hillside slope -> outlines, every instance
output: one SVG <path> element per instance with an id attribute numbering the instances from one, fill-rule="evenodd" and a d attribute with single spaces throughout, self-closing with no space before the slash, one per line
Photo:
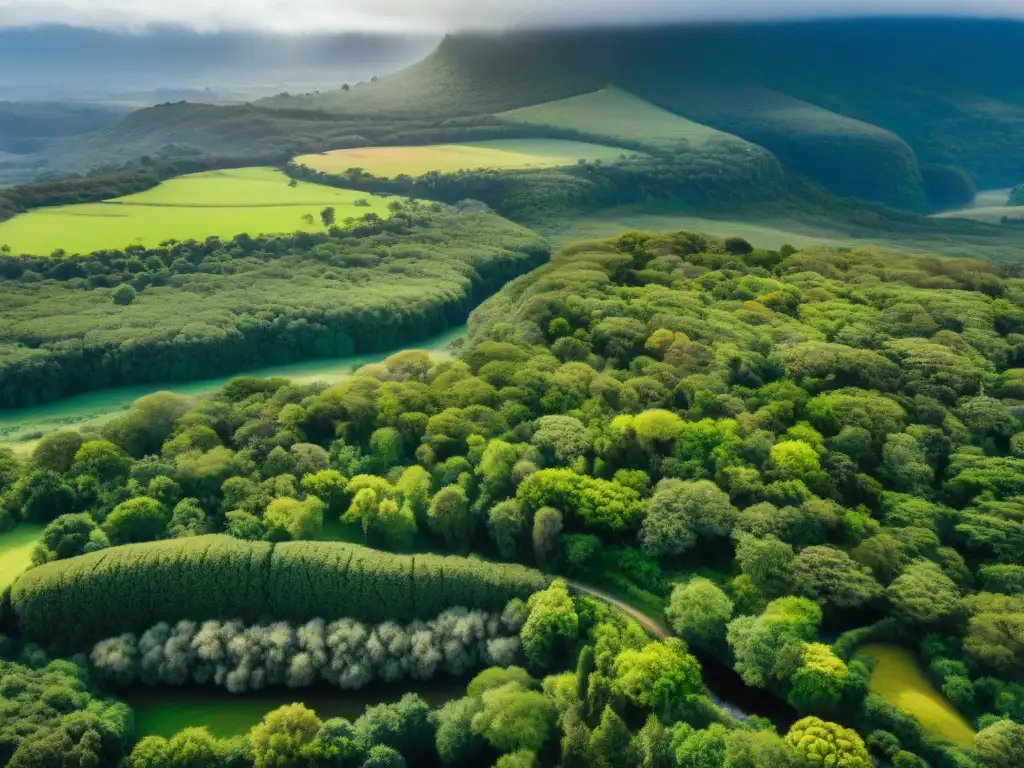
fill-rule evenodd
<path id="1" fill-rule="evenodd" d="M 747 25 L 694 26 L 656 29 L 525 32 L 500 36 L 464 35 L 447 38 L 434 54 L 415 66 L 362 87 L 315 96 L 271 99 L 262 104 L 272 108 L 321 109 L 349 114 L 401 110 L 438 115 L 497 113 L 580 95 L 614 85 L 687 118 L 762 145 L 788 164 L 840 193 L 916 208 L 924 202 L 918 162 L 961 164 L 982 188 L 1013 185 L 1024 172 L 1024 89 L 1016 75 L 1024 68 L 1024 23 L 916 19 Z"/>

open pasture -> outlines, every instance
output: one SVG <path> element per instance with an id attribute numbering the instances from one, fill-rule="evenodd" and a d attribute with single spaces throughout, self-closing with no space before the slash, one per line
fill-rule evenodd
<path id="1" fill-rule="evenodd" d="M 959 745 L 972 746 L 975 732 L 964 718 L 929 681 L 913 653 L 897 645 L 879 643 L 866 645 L 859 649 L 858 654 L 874 658 L 876 662 L 871 674 L 869 684 L 871 691 L 878 694 L 888 703 L 901 709 L 914 716 L 929 733 Z"/>
<path id="2" fill-rule="evenodd" d="M 484 168 L 506 170 L 573 166 L 580 160 L 612 162 L 629 153 L 619 148 L 573 141 L 538 139 L 518 139 L 421 146 L 385 146 L 337 150 L 325 153 L 305 155 L 296 158 L 295 162 L 313 169 L 329 173 L 340 173 L 355 167 L 378 177 L 389 178 L 404 174 L 416 177 L 431 171 L 452 172 Z"/>
<path id="3" fill-rule="evenodd" d="M 31 565 L 31 554 L 42 533 L 43 527 L 39 525 L 23 523 L 14 528 L 0 534 L 0 591 L 6 588 L 23 572 Z"/>
<path id="4" fill-rule="evenodd" d="M 14 254 L 47 255 L 58 249 L 72 255 L 135 245 L 153 247 L 168 240 L 202 240 L 211 236 L 229 238 L 242 233 L 253 235 L 323 230 L 319 212 L 325 207 L 335 207 L 337 222 L 371 212 L 386 216 L 389 199 L 305 182 L 290 186 L 290 178 L 273 168 L 251 167 L 191 174 L 174 178 L 143 192 L 98 203 L 41 208 L 0 223 L 0 245 L 8 245 Z M 368 205 L 355 205 L 364 199 Z"/>
<path id="5" fill-rule="evenodd" d="M 952 219 L 968 219 L 990 224 L 1001 224 L 1004 217 L 1009 219 L 1024 222 L 1024 206 L 994 205 L 996 206 L 972 207 L 937 214 L 936 218 Z"/>
<path id="6" fill-rule="evenodd" d="M 685 142 L 693 146 L 701 146 L 713 140 L 734 139 L 731 135 L 671 113 L 618 88 L 610 87 L 598 91 L 543 104 L 536 105 L 501 113 L 498 117 L 510 122 L 552 126 L 564 129 L 608 136 L 666 148 Z"/>

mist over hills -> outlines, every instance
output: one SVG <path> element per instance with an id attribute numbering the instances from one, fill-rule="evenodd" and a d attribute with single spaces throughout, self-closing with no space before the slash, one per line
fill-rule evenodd
<path id="1" fill-rule="evenodd" d="M 514 109 L 615 87 L 680 116 L 764 147 L 784 164 L 841 194 L 913 209 L 924 205 L 921 165 L 948 164 L 963 167 L 981 188 L 1011 186 L 1024 174 L 1024 22 L 917 18 L 748 24 L 696 24 L 644 28 L 529 31 L 448 35 L 429 55 L 396 73 L 343 91 L 339 85 L 357 80 L 345 72 L 398 67 L 402 58 L 430 49 L 423 38 L 317 37 L 292 38 L 236 33 L 205 38 L 185 32 L 166 33 L 165 44 L 193 52 L 175 67 L 178 73 L 205 72 L 209 78 L 258 60 L 263 74 L 279 67 L 330 69 L 336 88 L 274 96 L 244 106 L 199 108 L 191 104 L 173 104 L 141 111 L 99 131 L 63 141 L 28 159 L 44 167 L 76 170 L 151 154 L 259 156 L 315 151 L 404 138 L 415 143 L 456 117 L 473 121 Z M 113 73 L 118 62 L 139 54 L 141 71 L 155 76 L 168 64 L 157 43 L 141 53 L 139 39 L 121 38 L 110 52 L 97 56 L 93 67 Z M 73 55 L 83 56 L 108 33 L 63 30 L 86 41 Z"/>
<path id="2" fill-rule="evenodd" d="M 437 36 L 370 34 L 318 34 L 288 35 L 269 32 L 226 32 L 203 34 L 180 28 L 156 28 L 136 34 L 59 26 L 0 29 L 0 98 L 13 99 L 65 98 L 101 100 L 141 98 L 146 91 L 164 91 L 164 95 L 188 94 L 193 98 L 203 98 L 203 89 L 210 87 L 214 94 L 206 94 L 205 100 L 235 96 L 234 90 L 258 89 L 261 96 L 274 92 L 270 89 L 291 83 L 322 84 L 334 87 L 394 71 L 417 61 L 437 44 Z"/>

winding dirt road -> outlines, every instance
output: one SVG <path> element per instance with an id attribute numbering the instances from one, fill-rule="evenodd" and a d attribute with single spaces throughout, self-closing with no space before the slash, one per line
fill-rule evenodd
<path id="1" fill-rule="evenodd" d="M 623 613 L 631 617 L 659 639 L 663 639 L 672 635 L 669 629 L 658 621 L 625 602 L 605 591 L 571 579 L 563 579 L 569 587 L 598 598 L 612 605 Z"/>

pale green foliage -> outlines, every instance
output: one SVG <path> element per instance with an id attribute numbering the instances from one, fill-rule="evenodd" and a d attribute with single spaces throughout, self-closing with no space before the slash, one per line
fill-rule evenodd
<path id="1" fill-rule="evenodd" d="M 718 586 L 708 579 L 698 577 L 673 588 L 666 614 L 676 632 L 688 640 L 706 644 L 714 644 L 724 639 L 726 626 L 733 615 L 733 602 Z"/>
<path id="2" fill-rule="evenodd" d="M 481 695 L 482 709 L 473 716 L 471 723 L 473 731 L 479 734 L 495 749 L 502 753 L 508 753 L 520 750 L 537 751 L 543 747 L 550 737 L 555 725 L 555 710 L 553 702 L 544 694 L 524 689 L 514 681 L 486 691 Z"/>
<path id="3" fill-rule="evenodd" d="M 298 764 L 303 748 L 314 740 L 322 724 L 313 711 L 300 704 L 291 704 L 270 712 L 249 734 L 254 758 L 254 768 L 282 768 Z"/>
<path id="4" fill-rule="evenodd" d="M 795 723 L 786 736 L 786 741 L 795 751 L 802 765 L 808 768 L 871 768 L 872 762 L 863 741 L 855 731 L 815 717 L 807 717 Z"/>
<path id="5" fill-rule="evenodd" d="M 668 713 L 673 705 L 703 690 L 699 664 L 687 649 L 685 643 L 675 638 L 668 638 L 662 641 L 651 643 L 640 649 L 624 651 L 615 659 L 613 689 L 639 707 Z"/>
<path id="6" fill-rule="evenodd" d="M 304 501 L 288 498 L 275 499 L 267 508 L 263 518 L 268 536 L 272 541 L 314 539 L 322 530 L 325 505 L 320 499 L 314 496 L 308 496 Z"/>
<path id="7" fill-rule="evenodd" d="M 579 629 L 579 619 L 571 598 L 563 581 L 557 579 L 546 589 L 531 596 L 528 602 L 529 615 L 521 631 L 521 638 L 524 652 L 531 663 L 542 668 L 550 666 L 569 646 L 576 639 Z"/>

